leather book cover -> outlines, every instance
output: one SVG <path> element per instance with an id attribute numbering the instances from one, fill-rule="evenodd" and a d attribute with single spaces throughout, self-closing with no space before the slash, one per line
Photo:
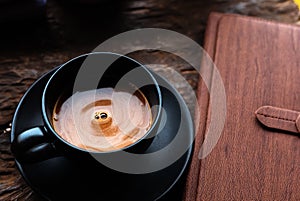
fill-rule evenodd
<path id="1" fill-rule="evenodd" d="M 217 144 L 205 159 L 199 159 L 199 151 L 204 139 L 209 137 L 206 132 L 208 127 L 216 119 L 210 119 L 211 106 L 207 87 L 200 78 L 198 89 L 198 100 L 201 116 L 196 120 L 200 122 L 197 132 L 193 156 L 188 173 L 184 197 L 184 201 L 219 200 L 300 200 L 300 95 L 300 26 L 286 24 L 250 17 L 228 14 L 212 13 L 209 18 L 206 31 L 204 47 L 214 62 L 220 74 L 224 84 L 226 95 L 226 113 L 225 124 Z"/>

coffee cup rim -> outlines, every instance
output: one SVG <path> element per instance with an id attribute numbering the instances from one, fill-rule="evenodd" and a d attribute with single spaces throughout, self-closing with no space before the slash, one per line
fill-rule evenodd
<path id="1" fill-rule="evenodd" d="M 127 56 L 116 53 L 110 52 L 92 52 L 90 53 L 82 54 L 76 57 L 71 59 L 59 66 L 57 70 L 53 73 L 47 82 L 42 95 L 42 114 L 45 125 L 47 132 L 50 132 L 56 136 L 60 141 L 77 150 L 78 150 L 89 153 L 98 154 L 106 154 L 118 152 L 126 150 L 131 148 L 139 143 L 150 135 L 154 129 L 159 123 L 161 114 L 162 102 L 162 97 L 160 88 L 158 82 L 147 67 L 134 59 Z M 78 59 L 92 55 L 99 55 L 101 54 L 114 55 L 133 61 L 145 70 L 150 77 L 154 84 L 157 92 L 158 102 L 157 113 L 156 117 L 152 123 L 150 129 L 139 139 L 133 143 L 125 147 L 123 147 L 119 149 L 107 151 L 97 151 L 89 150 L 82 148 L 79 147 L 69 142 L 59 135 L 55 130 L 50 122 L 46 109 L 47 109 L 46 102 L 46 95 L 50 84 L 60 71 L 66 66 L 71 63 Z"/>

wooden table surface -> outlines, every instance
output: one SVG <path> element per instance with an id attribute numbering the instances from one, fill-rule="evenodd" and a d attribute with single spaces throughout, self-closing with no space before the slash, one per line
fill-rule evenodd
<path id="1" fill-rule="evenodd" d="M 107 1 L 106 3 L 91 4 L 63 3 L 59 0 L 48 0 L 45 16 L 42 20 L 29 23 L 31 21 L 14 21 L 7 24 L 1 24 L 0 51 L 0 200 L 41 200 L 27 185 L 16 168 L 13 156 L 10 151 L 10 130 L 12 118 L 16 107 L 21 97 L 32 83 L 43 74 L 72 58 L 82 54 L 90 52 L 103 41 L 119 33 L 137 28 L 152 27 L 169 29 L 186 35 L 202 45 L 206 22 L 208 15 L 211 11 L 229 12 L 260 17 L 290 23 L 297 23 L 299 19 L 299 12 L 295 4 L 289 0 L 256 0 L 247 2 L 236 0 L 229 1 L 219 0 L 204 0 L 200 1 L 186 0 L 162 0 L 158 1 L 148 0 Z M 174 85 L 184 97 L 190 109 L 193 110 L 193 105 L 190 94 L 185 93 L 185 89 L 180 87 L 180 83 L 176 82 L 176 78 L 168 74 L 168 67 L 177 70 L 191 85 L 194 91 L 197 87 L 198 75 L 187 63 L 172 55 L 158 51 L 141 51 L 130 54 L 140 62 L 150 62 L 163 64 L 164 68 L 160 69 Z"/>

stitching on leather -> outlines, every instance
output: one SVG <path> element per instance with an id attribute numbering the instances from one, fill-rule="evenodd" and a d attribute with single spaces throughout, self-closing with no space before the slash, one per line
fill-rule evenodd
<path id="1" fill-rule="evenodd" d="M 274 116 L 269 115 L 261 113 L 256 113 L 259 115 L 261 115 L 265 117 L 270 118 L 282 120 L 293 122 L 295 122 L 295 120 L 285 118 Z"/>

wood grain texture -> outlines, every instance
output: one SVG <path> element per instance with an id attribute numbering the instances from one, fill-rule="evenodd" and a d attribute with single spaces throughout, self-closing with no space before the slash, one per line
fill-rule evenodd
<path id="1" fill-rule="evenodd" d="M 204 82 L 201 77 L 199 79 L 197 91 L 198 104 L 196 108 L 198 109 L 198 113 L 196 113 L 195 123 L 196 127 L 196 134 L 194 145 L 195 143 L 193 154 L 193 159 L 191 162 L 188 173 L 187 178 L 186 186 L 185 187 L 183 199 L 186 200 L 196 200 L 198 192 L 197 193 L 197 188 L 200 182 L 199 177 L 201 165 L 201 160 L 197 160 L 200 150 L 200 148 L 204 140 L 204 133 L 206 132 L 207 126 L 209 123 L 210 118 L 209 105 L 209 94 L 208 90 L 212 86 L 206 86 Z M 215 47 L 218 25 L 218 23 L 208 23 L 206 30 L 206 35 L 210 34 L 211 40 L 205 40 L 204 43 L 204 48 L 205 46 L 208 53 L 213 53 Z M 213 15 L 210 15 L 210 20 L 217 22 L 222 15 L 218 13 L 214 13 Z M 210 54 L 211 59 L 213 60 L 215 55 L 214 54 Z M 208 73 L 208 77 L 212 77 L 212 72 Z M 199 123 L 197 129 L 197 122 Z"/>
<path id="2" fill-rule="evenodd" d="M 214 61 L 220 72 L 223 79 L 227 96 L 227 114 L 225 126 L 218 143 L 209 156 L 201 161 L 196 196 L 186 194 L 186 200 L 300 200 L 299 190 L 300 168 L 300 141 L 299 137 L 275 130 L 269 130 L 261 125 L 256 119 L 255 112 L 260 106 L 269 105 L 299 111 L 300 90 L 299 86 L 300 82 L 298 78 L 300 73 L 299 63 L 300 39 L 300 27 L 267 21 L 231 15 L 225 15 L 216 19 L 215 15 L 209 21 L 210 26 L 217 26 L 217 38 L 214 37 L 215 33 L 206 33 L 206 41 L 218 41 L 205 43 L 210 55 L 214 55 Z M 194 160 L 199 160 L 194 156 Z"/>
<path id="3" fill-rule="evenodd" d="M 0 171 L 0 200 L 39 200 L 38 196 L 25 184 L 14 164 L 14 160 L 10 152 L 9 135 L 12 116 L 21 97 L 32 83 L 43 74 L 72 58 L 91 51 L 104 40 L 119 33 L 136 28 L 149 27 L 167 28 L 189 36 L 202 45 L 207 18 L 210 11 L 238 13 L 245 15 L 252 15 L 284 22 L 296 23 L 299 19 L 299 12 L 292 0 L 256 0 L 247 2 L 239 0 L 228 1 L 218 0 L 207 0 L 201 1 L 187 0 L 183 1 L 163 0 L 159 1 L 149 0 L 108 1 L 100 4 L 97 0 L 92 1 L 88 4 L 84 3 L 78 4 L 73 1 L 62 1 L 48 0 L 46 16 L 38 22 L 26 21 L 15 21 L 9 26 L 1 24 L 0 51 Z M 158 64 L 163 64 L 164 68 L 152 67 L 164 74 L 178 89 L 187 102 L 191 111 L 195 108 L 191 96 L 186 89 L 182 88 L 176 77 L 171 76 L 172 69 L 177 70 L 191 85 L 195 91 L 197 87 L 198 75 L 190 66 L 179 58 L 156 51 L 142 51 L 131 54 L 134 58 L 142 62 L 152 62 Z M 203 102 L 202 108 L 205 109 L 207 103 Z M 207 87 L 203 86 L 203 95 Z"/>

